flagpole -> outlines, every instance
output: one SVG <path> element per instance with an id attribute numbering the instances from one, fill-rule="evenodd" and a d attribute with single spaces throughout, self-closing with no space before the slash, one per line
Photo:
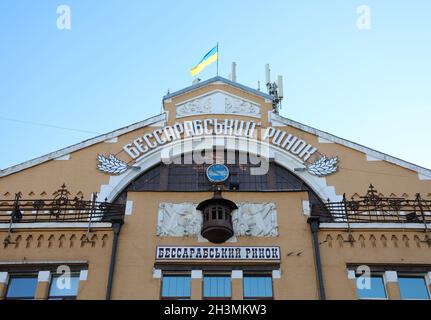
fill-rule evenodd
<path id="1" fill-rule="evenodd" d="M 217 41 L 217 76 L 219 76 L 219 44 Z"/>

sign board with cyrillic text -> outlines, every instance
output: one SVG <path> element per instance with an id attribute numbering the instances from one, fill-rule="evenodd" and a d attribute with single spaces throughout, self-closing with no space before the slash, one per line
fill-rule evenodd
<path id="1" fill-rule="evenodd" d="M 156 251 L 156 260 L 280 260 L 280 248 L 275 246 L 265 247 L 257 246 L 259 247 L 243 246 L 239 247 L 223 246 L 157 246 Z"/>

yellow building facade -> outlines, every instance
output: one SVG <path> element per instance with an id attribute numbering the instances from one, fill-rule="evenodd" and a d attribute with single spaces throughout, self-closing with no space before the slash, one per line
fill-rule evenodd
<path id="1" fill-rule="evenodd" d="M 431 171 L 283 117 L 277 113 L 277 96 L 264 93 L 220 77 L 216 77 L 164 96 L 162 114 L 15 166 L 0 171 L 0 299 L 278 299 L 429 299 L 431 287 Z"/>

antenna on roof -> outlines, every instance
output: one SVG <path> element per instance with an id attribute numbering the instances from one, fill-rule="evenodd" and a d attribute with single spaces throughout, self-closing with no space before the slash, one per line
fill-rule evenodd
<path id="1" fill-rule="evenodd" d="M 283 94 L 283 77 L 280 75 L 279 75 L 277 80 L 278 96 L 281 102 L 281 99 L 282 101 L 284 95 Z"/>
<path id="2" fill-rule="evenodd" d="M 236 66 L 237 66 L 236 62 L 232 62 L 231 77 L 231 81 L 235 82 L 237 81 Z"/>
<path id="3" fill-rule="evenodd" d="M 276 82 L 271 82 L 271 72 L 269 64 L 265 64 L 265 76 L 268 93 L 270 95 L 274 98 L 273 103 L 273 108 L 275 113 L 277 114 L 279 113 L 279 109 L 281 109 L 281 102 L 283 98 L 283 80 L 282 76 L 279 75 Z"/>
<path id="4" fill-rule="evenodd" d="M 270 66 L 271 65 L 267 64 L 265 66 L 265 78 L 267 86 L 269 86 L 267 85 L 271 82 L 270 71 Z"/>

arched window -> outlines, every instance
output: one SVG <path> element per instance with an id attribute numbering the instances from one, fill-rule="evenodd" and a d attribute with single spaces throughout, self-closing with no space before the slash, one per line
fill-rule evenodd
<path id="1" fill-rule="evenodd" d="M 160 163 L 142 174 L 129 184 L 123 191 L 116 200 L 116 202 L 125 203 L 128 191 L 173 191 L 177 192 L 210 191 L 212 184 L 208 180 L 206 176 L 206 170 L 209 165 L 193 164 L 179 164 L 173 163 L 168 165 Z M 227 164 L 230 172 L 229 178 L 224 183 L 224 192 L 235 191 L 239 192 L 260 191 L 308 191 L 311 204 L 322 204 L 321 200 L 311 188 L 294 173 L 274 162 L 270 161 L 267 174 L 261 175 L 252 175 L 250 169 L 259 166 L 248 163 L 243 165 L 239 160 L 239 153 L 236 151 L 235 163 Z M 180 160 L 185 160 L 183 155 Z"/>

